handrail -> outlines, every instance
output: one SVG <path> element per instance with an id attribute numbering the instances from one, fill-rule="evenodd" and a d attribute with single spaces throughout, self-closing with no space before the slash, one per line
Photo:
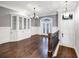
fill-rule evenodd
<path id="1" fill-rule="evenodd" d="M 57 45 L 59 41 L 58 37 L 59 35 L 59 31 L 56 32 L 52 34 L 53 33 L 48 33 L 48 57 L 51 58 L 52 58 L 52 56 Z"/>

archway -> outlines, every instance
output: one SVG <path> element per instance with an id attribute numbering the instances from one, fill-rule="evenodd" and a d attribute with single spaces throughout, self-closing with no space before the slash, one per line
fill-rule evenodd
<path id="1" fill-rule="evenodd" d="M 40 22 L 41 34 L 42 35 L 46 35 L 51 32 L 52 32 L 52 22 L 53 24 L 52 19 L 51 17 L 44 17 L 42 18 L 41 18 Z"/>

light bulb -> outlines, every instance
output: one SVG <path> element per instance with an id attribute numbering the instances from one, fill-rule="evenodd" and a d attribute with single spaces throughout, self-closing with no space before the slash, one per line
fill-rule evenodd
<path id="1" fill-rule="evenodd" d="M 67 12 L 64 13 L 64 18 L 69 18 L 69 13 Z"/>

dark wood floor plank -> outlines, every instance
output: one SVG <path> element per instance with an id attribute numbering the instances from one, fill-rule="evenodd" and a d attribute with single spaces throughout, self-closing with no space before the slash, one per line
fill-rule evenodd
<path id="1" fill-rule="evenodd" d="M 59 48 L 56 58 L 77 58 L 76 52 L 75 52 L 74 48 L 72 48 L 64 46 L 59 46 Z"/>

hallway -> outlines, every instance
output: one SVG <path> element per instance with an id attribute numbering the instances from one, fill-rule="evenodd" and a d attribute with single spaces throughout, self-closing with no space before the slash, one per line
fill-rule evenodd
<path id="1" fill-rule="evenodd" d="M 79 57 L 79 1 L 0 1 L 0 57 L 3 58 L 49 58 L 75 58 Z M 64 51 L 65 49 L 65 53 Z"/>

